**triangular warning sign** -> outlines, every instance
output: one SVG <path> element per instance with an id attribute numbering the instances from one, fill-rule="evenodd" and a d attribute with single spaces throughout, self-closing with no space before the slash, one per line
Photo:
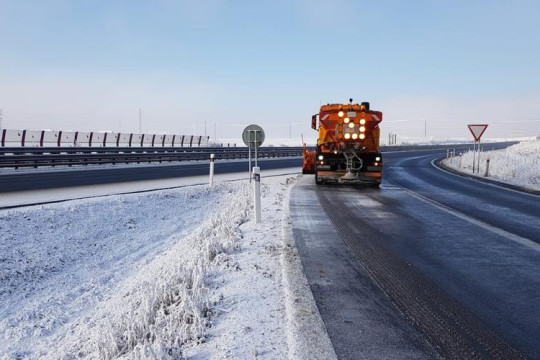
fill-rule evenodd
<path id="1" fill-rule="evenodd" d="M 489 126 L 486 124 L 469 124 L 468 127 L 473 136 L 475 140 L 476 141 L 480 141 L 480 139 L 487 128 Z"/>

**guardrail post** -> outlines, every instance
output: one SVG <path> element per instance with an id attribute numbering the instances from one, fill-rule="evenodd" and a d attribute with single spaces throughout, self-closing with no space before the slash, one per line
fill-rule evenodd
<path id="1" fill-rule="evenodd" d="M 486 161 L 486 168 L 485 172 L 484 177 L 488 177 L 489 175 L 489 170 L 490 158 L 487 158 Z"/>
<path id="2" fill-rule="evenodd" d="M 261 205 L 260 182 L 260 167 L 256 166 L 257 167 L 253 167 L 254 189 L 254 212 L 255 220 L 256 224 L 261 223 Z"/>
<path id="3" fill-rule="evenodd" d="M 214 168 L 214 164 L 215 156 L 214 154 L 210 154 L 210 167 L 209 182 L 209 186 L 211 187 L 213 186 Z"/>
<path id="4" fill-rule="evenodd" d="M 46 131 L 42 130 L 40 136 L 40 147 L 43 147 L 44 138 L 45 132 Z"/>
<path id="5" fill-rule="evenodd" d="M 22 135 L 21 142 L 21 146 L 23 147 L 25 146 L 25 142 L 26 132 L 28 130 L 23 130 Z"/>
<path id="6" fill-rule="evenodd" d="M 1 144 L 3 148 L 5 145 L 6 129 L 3 129 L 2 131 Z"/>

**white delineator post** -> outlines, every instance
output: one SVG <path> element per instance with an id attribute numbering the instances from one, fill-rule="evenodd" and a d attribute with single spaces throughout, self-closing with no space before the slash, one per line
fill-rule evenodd
<path id="1" fill-rule="evenodd" d="M 214 168 L 214 164 L 215 156 L 216 155 L 212 154 L 210 156 L 210 167 L 209 182 L 209 186 L 211 187 L 213 186 Z"/>
<path id="2" fill-rule="evenodd" d="M 255 220 L 256 224 L 261 223 L 261 203 L 260 182 L 260 168 L 258 167 L 253 167 L 254 189 L 254 210 Z"/>

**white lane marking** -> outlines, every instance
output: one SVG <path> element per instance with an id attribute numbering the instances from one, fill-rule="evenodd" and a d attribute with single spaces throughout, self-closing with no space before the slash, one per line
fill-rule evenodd
<path id="1" fill-rule="evenodd" d="M 522 191 L 517 190 L 492 183 L 483 181 L 470 176 L 475 176 L 473 175 L 468 174 L 460 175 L 456 174 L 442 168 L 434 164 L 437 159 L 435 159 L 431 161 L 431 165 L 437 169 L 446 173 L 462 179 L 466 179 L 472 181 L 486 185 L 488 185 L 496 188 L 505 190 L 524 195 L 532 196 L 533 197 L 540 198 L 540 195 L 538 195 Z"/>
<path id="2" fill-rule="evenodd" d="M 537 243 L 527 238 L 525 238 L 496 227 L 485 222 L 471 217 L 463 213 L 453 209 L 436 201 L 405 188 L 402 189 L 406 191 L 411 195 L 422 201 L 435 206 L 444 211 L 461 219 L 481 227 L 498 235 L 501 236 L 537 251 L 540 251 L 540 244 Z"/>

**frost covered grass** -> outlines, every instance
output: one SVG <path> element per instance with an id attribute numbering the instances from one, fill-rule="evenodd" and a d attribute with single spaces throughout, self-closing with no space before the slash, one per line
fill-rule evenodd
<path id="1" fill-rule="evenodd" d="M 540 190 L 540 140 L 534 140 L 520 143 L 501 150 L 487 151 L 480 152 L 480 170 L 477 174 L 484 177 L 486 171 L 487 159 L 489 159 L 489 178 L 521 186 L 528 187 L 533 189 Z M 473 152 L 469 151 L 452 159 L 445 160 L 444 164 L 460 171 L 472 174 L 473 165 Z"/>
<path id="2" fill-rule="evenodd" d="M 249 205 L 246 185 L 221 184 L 212 189 L 196 187 L 138 195 L 115 196 L 105 199 L 87 200 L 0 212 L 0 226 L 2 233 L 0 271 L 0 296 L 3 306 L 0 314 L 1 356 L 7 358 L 27 357 L 56 358 L 71 355 L 94 358 L 111 358 L 129 354 L 129 358 L 146 357 L 153 353 L 160 358 L 179 356 L 173 350 L 186 341 L 200 339 L 209 313 L 204 298 L 204 278 L 209 265 L 223 261 L 219 255 L 234 248 L 238 225 L 245 220 Z"/>
<path id="3" fill-rule="evenodd" d="M 75 353 L 94 357 L 97 347 L 98 358 L 107 359 L 122 357 L 141 359 L 153 358 L 166 359 L 176 359 L 182 356 L 181 347 L 188 342 L 202 342 L 211 312 L 206 281 L 209 273 L 214 266 L 228 266 L 226 254 L 236 250 L 240 234 L 237 229 L 240 224 L 246 220 L 249 198 L 246 185 L 240 190 L 228 195 L 223 199 L 227 204 L 219 214 L 215 214 L 193 233 L 177 242 L 175 246 L 159 256 L 153 262 L 141 269 L 141 275 L 127 282 L 122 289 L 100 306 L 92 321 L 86 324 L 78 332 L 77 339 L 88 337 L 92 339 L 76 349 L 69 349 L 68 353 Z M 123 309 L 111 313 L 110 309 Z"/>

